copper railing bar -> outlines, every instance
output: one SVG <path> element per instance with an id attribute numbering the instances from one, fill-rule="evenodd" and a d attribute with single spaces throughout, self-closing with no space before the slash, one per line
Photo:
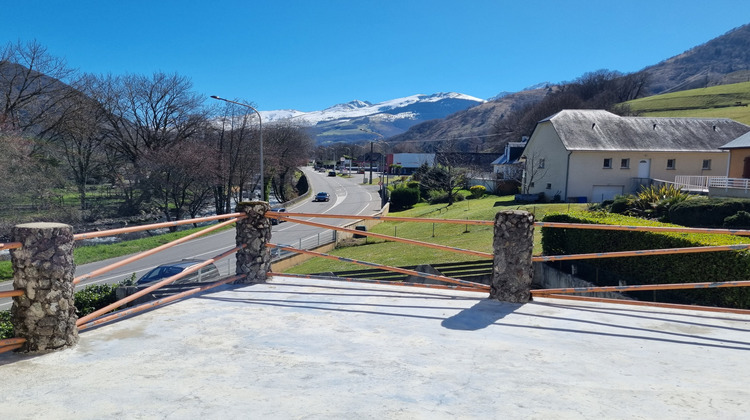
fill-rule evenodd
<path id="1" fill-rule="evenodd" d="M 389 271 L 399 272 L 399 273 L 437 280 L 449 283 L 457 284 L 474 288 L 479 288 L 489 292 L 490 287 L 486 285 L 453 278 L 444 276 L 426 273 L 395 267 L 341 257 L 331 255 L 307 250 L 281 246 L 269 243 L 265 246 L 273 247 L 292 252 L 306 254 L 333 260 L 352 263 L 369 267 L 378 268 Z"/>
<path id="2" fill-rule="evenodd" d="M 277 273 L 269 272 L 268 275 L 273 276 L 300 278 L 319 280 L 325 280 L 351 282 L 374 284 L 423 288 L 477 292 L 485 293 L 487 290 L 477 288 L 454 285 L 424 284 L 420 283 L 398 282 L 381 280 L 339 277 L 331 277 L 299 274 Z"/>
<path id="3" fill-rule="evenodd" d="M 615 299 L 601 298 L 581 296 L 571 295 L 560 295 L 553 294 L 549 295 L 539 296 L 541 298 L 552 298 L 557 299 L 581 301 L 628 305 L 654 307 L 662 308 L 686 310 L 705 311 L 710 312 L 729 313 L 745 315 L 750 315 L 750 310 L 718 307 L 711 307 L 703 306 L 665 303 Z"/>
<path id="4" fill-rule="evenodd" d="M 171 283 L 216 261 L 229 256 L 245 246 L 240 246 L 229 250 L 215 257 L 194 265 L 175 275 L 167 278 L 120 300 L 95 311 L 85 316 L 78 319 L 76 325 L 80 326 L 94 319 L 99 316 L 108 312 L 164 286 Z"/>
<path id="5" fill-rule="evenodd" d="M 531 291 L 533 296 L 543 296 L 549 294 L 568 294 L 579 293 L 602 292 L 617 292 L 640 291 L 665 290 L 698 289 L 745 287 L 750 286 L 750 281 L 744 280 L 742 281 L 718 282 L 686 283 L 663 284 L 643 285 L 611 286 L 577 287 L 573 288 L 537 289 Z"/>
<path id="6" fill-rule="evenodd" d="M 336 226 L 329 225 L 308 221 L 304 221 L 283 216 L 279 216 L 278 219 L 283 220 L 292 221 L 296 223 L 340 231 L 360 235 L 372 237 L 419 246 L 446 251 L 460 253 L 489 259 L 493 259 L 493 254 L 453 247 L 429 243 L 410 239 L 402 238 L 381 234 L 366 231 L 362 231 Z"/>
<path id="7" fill-rule="evenodd" d="M 334 219 L 374 220 L 393 222 L 408 222 L 431 223 L 456 224 L 463 225 L 471 225 L 494 226 L 494 221 L 481 220 L 441 219 L 425 218 L 405 217 L 383 216 L 346 215 L 336 214 L 301 213 L 292 212 L 284 212 L 283 216 L 296 217 L 325 218 Z M 267 212 L 265 216 L 273 218 L 281 218 L 282 213 L 272 212 Z M 291 221 L 297 222 L 297 219 Z"/>
<path id="8" fill-rule="evenodd" d="M 14 289 L 16 290 L 6 291 L 0 292 L 0 298 L 13 297 L 17 296 L 21 296 L 25 294 L 25 291 L 21 289 Z"/>
<path id="9" fill-rule="evenodd" d="M 745 250 L 750 248 L 750 244 L 738 244 L 734 245 L 707 246 L 699 247 L 676 248 L 662 249 L 643 250 L 629 251 L 623 251 L 600 253 L 579 254 L 548 256 L 538 256 L 532 257 L 532 261 L 537 262 L 543 262 L 567 260 L 594 259 L 606 258 L 627 257 L 674 254 L 680 254 L 695 253 Z"/>
<path id="10" fill-rule="evenodd" d="M 244 275 L 235 275 L 219 281 L 192 289 L 167 297 L 155 300 L 151 302 L 145 303 L 135 307 L 123 310 L 117 312 L 94 320 L 86 323 L 79 326 L 79 330 L 83 330 L 111 321 L 116 320 L 146 310 L 154 308 L 167 303 L 216 287 L 244 278 Z"/>
<path id="11" fill-rule="evenodd" d="M 695 233 L 722 234 L 726 234 L 746 236 L 750 236 L 750 230 L 732 229 L 694 228 L 669 227 L 665 226 L 637 226 L 615 225 L 576 223 L 546 222 L 535 222 L 535 226 L 539 227 L 558 228 L 590 229 L 595 230 L 610 230 L 633 231 L 664 232 Z"/>
<path id="12" fill-rule="evenodd" d="M 154 254 L 171 247 L 188 241 L 197 237 L 218 229 L 235 222 L 239 218 L 235 218 L 211 226 L 189 235 L 152 249 L 132 256 L 120 261 L 93 271 L 90 273 L 77 277 L 73 280 L 73 284 L 77 284 L 84 280 L 96 277 L 100 275 L 138 260 Z"/>
<path id="13" fill-rule="evenodd" d="M 119 234 L 162 228 L 209 221 L 218 220 L 237 217 L 237 219 L 246 215 L 243 213 L 230 213 L 232 214 L 227 214 L 190 219 L 186 219 L 182 220 L 130 227 L 91 232 L 76 234 L 74 236 L 74 240 L 88 239 L 107 236 L 111 236 Z"/>
<path id="14" fill-rule="evenodd" d="M 4 250 L 17 249 L 22 247 L 22 243 L 20 242 L 11 242 L 7 243 L 0 243 L 0 250 Z"/>

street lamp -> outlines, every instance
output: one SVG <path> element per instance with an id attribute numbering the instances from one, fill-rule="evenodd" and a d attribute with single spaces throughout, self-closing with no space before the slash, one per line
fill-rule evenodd
<path id="1" fill-rule="evenodd" d="M 264 180 L 264 168 L 263 145 L 262 118 L 259 112 L 253 107 L 247 104 L 230 100 L 214 95 L 211 96 L 211 98 L 246 107 L 250 109 L 256 113 L 259 119 L 259 127 L 260 149 L 259 156 L 260 154 L 260 179 L 261 193 L 263 200 L 268 201 L 268 199 L 266 196 L 266 190 Z"/>

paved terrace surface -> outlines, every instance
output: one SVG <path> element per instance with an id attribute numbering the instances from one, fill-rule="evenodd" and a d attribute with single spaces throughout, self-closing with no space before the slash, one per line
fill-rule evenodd
<path id="1" fill-rule="evenodd" d="M 750 333 L 750 318 L 744 316 L 541 299 L 521 305 L 491 301 L 483 294 L 275 277 L 267 284 L 228 287 L 83 333 L 77 348 L 35 357 L 0 353 L 0 419 L 201 418 L 414 419 L 495 418 L 718 419 L 747 418 L 750 412 Z"/>

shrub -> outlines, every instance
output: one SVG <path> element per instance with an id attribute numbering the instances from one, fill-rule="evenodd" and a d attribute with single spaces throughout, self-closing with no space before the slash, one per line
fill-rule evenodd
<path id="1" fill-rule="evenodd" d="M 750 228 L 750 213 L 744 211 L 740 211 L 735 214 L 724 219 L 723 226 L 727 228 L 741 228 L 743 229 Z"/>
<path id="2" fill-rule="evenodd" d="M 12 325 L 10 321 L 10 311 L 0 311 L 0 339 L 6 339 L 15 337 Z"/>
<path id="3" fill-rule="evenodd" d="M 411 208 L 420 201 L 420 193 L 418 188 L 396 188 L 391 193 L 391 208 L 395 211 L 397 211 Z"/>
<path id="4" fill-rule="evenodd" d="M 76 292 L 74 296 L 77 315 L 80 317 L 87 315 L 95 311 L 116 301 L 116 297 L 115 292 L 119 284 L 102 284 L 98 285 L 92 285 L 86 286 L 83 290 Z"/>
<path id="5" fill-rule="evenodd" d="M 670 221 L 679 225 L 695 227 L 722 227 L 725 219 L 736 214 L 740 211 L 750 212 L 750 200 L 736 199 L 726 199 L 710 198 L 708 199 L 696 199 L 686 200 L 672 206 L 669 210 L 668 216 Z"/>
<path id="6" fill-rule="evenodd" d="M 428 190 L 428 200 L 430 204 L 448 203 L 448 192 L 441 190 Z"/>
<path id="7" fill-rule="evenodd" d="M 476 185 L 471 187 L 470 186 L 471 197 L 475 199 L 478 199 L 484 196 L 486 189 L 484 186 L 480 185 Z"/>

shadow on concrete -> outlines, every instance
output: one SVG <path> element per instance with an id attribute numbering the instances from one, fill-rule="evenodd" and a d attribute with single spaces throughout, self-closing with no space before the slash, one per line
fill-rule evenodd
<path id="1" fill-rule="evenodd" d="M 445 328 L 455 330 L 462 330 L 473 331 L 486 328 L 494 324 L 524 305 L 496 301 L 491 299 L 483 299 L 470 308 L 462 310 L 461 312 L 442 321 L 441 325 Z"/>

